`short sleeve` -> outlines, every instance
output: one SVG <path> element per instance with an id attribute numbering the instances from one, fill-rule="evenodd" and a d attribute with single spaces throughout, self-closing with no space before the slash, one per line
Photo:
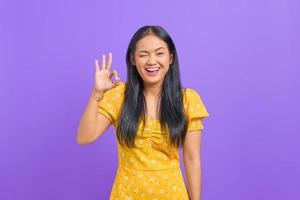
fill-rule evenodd
<path id="1" fill-rule="evenodd" d="M 103 98 L 99 101 L 98 105 L 97 112 L 102 114 L 109 119 L 111 123 L 115 124 L 118 118 L 124 94 L 124 87 L 125 87 L 123 82 L 122 81 L 119 85 L 107 91 L 103 94 Z"/>
<path id="2" fill-rule="evenodd" d="M 204 128 L 202 121 L 202 119 L 209 116 L 209 113 L 208 113 L 204 104 L 199 94 L 195 90 L 191 89 L 186 89 L 185 94 L 185 100 L 184 104 L 185 110 L 187 116 L 188 122 L 188 126 L 187 131 L 196 131 L 203 130 Z"/>

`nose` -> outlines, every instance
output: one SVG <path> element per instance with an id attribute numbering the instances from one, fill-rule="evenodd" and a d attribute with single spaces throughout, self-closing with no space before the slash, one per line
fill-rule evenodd
<path id="1" fill-rule="evenodd" d="M 150 55 L 147 63 L 149 65 L 155 65 L 156 64 L 156 60 L 155 60 L 154 56 Z"/>

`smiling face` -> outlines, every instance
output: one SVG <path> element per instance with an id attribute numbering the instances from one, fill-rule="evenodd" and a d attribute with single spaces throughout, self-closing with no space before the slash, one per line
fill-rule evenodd
<path id="1" fill-rule="evenodd" d="M 169 67 L 172 62 L 173 57 L 170 53 L 168 49 L 167 43 L 166 43 L 158 37 L 154 35 L 148 35 L 140 39 L 136 44 L 136 49 L 132 58 L 132 62 L 136 67 L 137 71 L 144 81 L 144 85 L 158 85 L 156 84 L 162 85 L 165 76 L 169 69 Z"/>

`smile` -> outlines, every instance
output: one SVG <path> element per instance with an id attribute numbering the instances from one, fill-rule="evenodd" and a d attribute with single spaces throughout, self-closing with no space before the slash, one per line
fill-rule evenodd
<path id="1" fill-rule="evenodd" d="M 158 67 L 154 67 L 156 68 L 145 68 L 146 71 L 150 72 L 154 72 L 159 70 L 161 68 Z"/>
<path id="2" fill-rule="evenodd" d="M 147 67 L 149 68 L 145 68 L 145 70 L 147 73 L 145 74 L 152 76 L 153 76 L 157 75 L 160 69 L 160 67 Z"/>

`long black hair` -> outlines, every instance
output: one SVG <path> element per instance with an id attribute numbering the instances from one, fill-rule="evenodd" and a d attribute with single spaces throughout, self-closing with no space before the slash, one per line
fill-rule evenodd
<path id="1" fill-rule="evenodd" d="M 170 137 L 170 144 L 175 147 L 181 147 L 186 133 L 187 125 L 187 121 L 185 117 L 184 111 L 182 89 L 181 84 L 178 58 L 175 46 L 169 34 L 161 26 L 143 26 L 135 32 L 129 44 L 126 55 L 127 73 L 127 81 L 125 89 L 125 95 L 123 104 L 121 108 L 120 117 L 117 128 L 117 138 L 120 144 L 125 144 L 129 147 L 135 147 L 135 143 L 134 141 L 137 133 L 138 125 L 142 118 L 145 126 L 145 115 L 146 103 L 143 91 L 144 88 L 143 81 L 131 59 L 134 54 L 137 42 L 144 37 L 148 35 L 153 34 L 160 38 L 167 44 L 169 51 L 173 56 L 173 60 L 165 76 L 160 96 L 160 100 L 159 119 L 162 129 L 168 133 Z"/>

